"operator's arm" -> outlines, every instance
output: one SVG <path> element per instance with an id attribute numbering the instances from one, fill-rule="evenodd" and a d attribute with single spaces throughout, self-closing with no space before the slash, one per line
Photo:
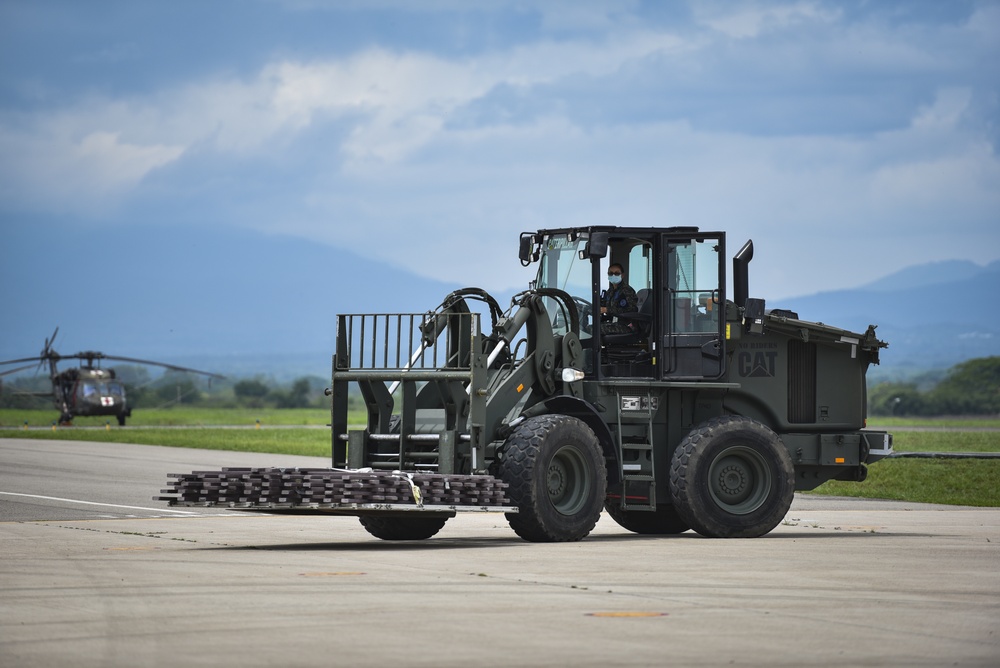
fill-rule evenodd
<path id="1" fill-rule="evenodd" d="M 637 311 L 637 298 L 635 290 L 628 285 L 624 285 L 619 289 L 615 295 L 609 295 L 606 301 L 606 307 L 601 310 L 608 315 L 616 315 L 622 313 L 629 313 Z"/>

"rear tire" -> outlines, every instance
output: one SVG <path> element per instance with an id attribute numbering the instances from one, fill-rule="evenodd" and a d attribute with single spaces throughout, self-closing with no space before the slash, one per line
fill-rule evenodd
<path id="1" fill-rule="evenodd" d="M 687 531 L 690 527 L 681 519 L 673 505 L 659 505 L 655 511 L 624 510 L 620 507 L 620 503 L 616 500 L 606 504 L 605 509 L 608 513 L 620 526 L 634 533 L 646 535 L 675 535 Z"/>
<path id="2" fill-rule="evenodd" d="M 678 446 L 672 458 L 670 472 L 670 494 L 679 515 L 695 532 L 708 537 L 759 537 L 769 532 L 782 521 L 789 509 L 794 495 L 794 468 L 789 454 L 780 439 L 773 431 L 757 421 L 742 416 L 721 416 L 708 421 L 691 432 Z"/>
<path id="3" fill-rule="evenodd" d="M 383 540 L 398 541 L 407 541 L 428 539 L 438 533 L 450 517 L 381 517 L 372 515 L 359 517 L 360 522 L 365 529 L 372 535 Z"/>
<path id="4" fill-rule="evenodd" d="M 519 513 L 506 515 L 510 527 L 523 539 L 533 542 L 577 541 L 587 536 L 599 520 L 606 491 L 606 467 L 598 441 L 592 430 L 578 418 L 561 415 L 546 415 L 526 419 L 515 428 L 505 443 L 499 468 L 501 479 L 509 485 L 508 495 L 514 505 L 519 506 Z"/>

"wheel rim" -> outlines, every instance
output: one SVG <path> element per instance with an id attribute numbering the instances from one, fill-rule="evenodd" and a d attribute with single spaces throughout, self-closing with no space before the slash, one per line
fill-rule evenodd
<path id="1" fill-rule="evenodd" d="M 571 515 L 581 510 L 586 504 L 589 498 L 588 491 L 592 483 L 589 470 L 581 453 L 574 446 L 564 446 L 555 453 L 550 462 L 547 470 L 546 481 L 549 498 L 555 509 L 565 515 Z"/>
<path id="2" fill-rule="evenodd" d="M 721 508 L 732 514 L 744 515 L 753 512 L 762 506 L 769 496 L 773 484 L 771 473 L 763 456 L 754 449 L 744 446 L 733 446 L 725 450 L 716 457 L 709 471 L 709 489 L 713 500 Z"/>

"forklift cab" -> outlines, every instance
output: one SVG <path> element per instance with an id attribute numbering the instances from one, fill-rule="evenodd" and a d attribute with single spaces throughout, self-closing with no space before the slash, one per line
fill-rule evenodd
<path id="1" fill-rule="evenodd" d="M 696 380 L 717 379 L 725 373 L 725 234 L 721 232 L 701 232 L 696 228 L 607 228 L 544 231 L 530 237 L 539 247 L 535 256 L 522 250 L 522 260 L 541 259 L 536 287 L 556 288 L 570 294 L 579 314 L 581 343 L 585 351 L 585 375 L 600 378 L 640 378 L 656 380 Z M 623 266 L 623 281 L 636 293 L 636 311 L 601 317 L 602 296 L 609 294 L 608 268 L 615 264 Z M 569 319 L 560 313 L 565 309 L 556 299 L 546 298 L 556 334 L 565 332 Z"/>

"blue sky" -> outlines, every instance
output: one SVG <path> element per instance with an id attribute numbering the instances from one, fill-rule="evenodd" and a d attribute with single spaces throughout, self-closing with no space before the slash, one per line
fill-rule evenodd
<path id="1" fill-rule="evenodd" d="M 103 235 L 120 228 L 214 226 L 296 237 L 348 250 L 429 278 L 501 291 L 521 287 L 527 278 L 513 254 L 520 231 L 572 225 L 693 225 L 730 232 L 730 255 L 749 237 L 757 244 L 751 291 L 772 298 L 858 286 L 907 266 L 943 259 L 966 259 L 982 264 L 1000 258 L 1000 8 L 998 2 L 675 2 L 384 0 L 326 2 L 314 0 L 20 2 L 0 0 L 0 225 L 92 229 Z"/>

